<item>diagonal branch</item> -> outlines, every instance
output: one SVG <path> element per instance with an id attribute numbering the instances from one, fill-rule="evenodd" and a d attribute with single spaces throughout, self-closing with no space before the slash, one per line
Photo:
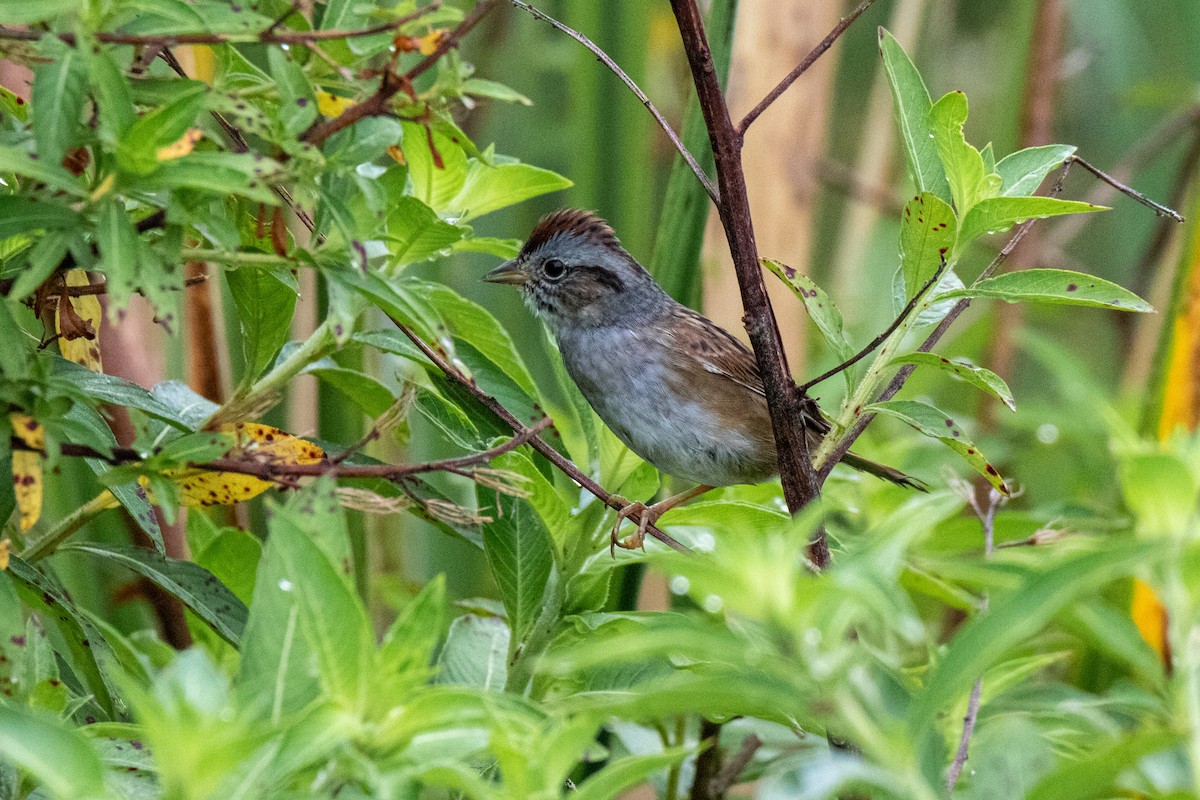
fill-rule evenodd
<path id="1" fill-rule="evenodd" d="M 544 21 L 581 44 L 591 52 L 621 80 L 649 111 L 701 183 L 715 205 L 720 205 L 719 192 L 715 186 L 665 118 L 641 89 L 617 63 L 585 35 L 573 29 L 522 0 L 509 0 L 513 5 L 526 11 L 537 19 Z"/>
<path id="2" fill-rule="evenodd" d="M 736 132 L 739 138 L 744 136 L 746 131 L 753 122 L 773 103 L 809 68 L 828 50 L 852 23 L 853 24 L 876 0 L 864 0 L 851 14 L 843 18 L 839 22 L 821 42 L 809 52 L 801 62 L 748 113 L 736 127 Z"/>

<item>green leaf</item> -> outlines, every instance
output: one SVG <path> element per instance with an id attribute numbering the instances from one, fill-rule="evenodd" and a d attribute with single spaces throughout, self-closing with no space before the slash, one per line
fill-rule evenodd
<path id="1" fill-rule="evenodd" d="M 237 313 L 241 331 L 241 345 L 245 361 L 242 385 L 249 386 L 270 365 L 288 338 L 297 297 L 286 281 L 282 280 L 270 270 L 254 268 L 226 270 L 226 277 Z"/>
<path id="2" fill-rule="evenodd" d="M 288 54 L 278 47 L 268 47 L 268 62 L 271 75 L 275 79 L 280 101 L 280 119 L 286 136 L 295 137 L 309 127 L 316 118 L 318 113 L 315 94 L 309 81 L 302 68 Z"/>
<path id="3" fill-rule="evenodd" d="M 498 693 L 503 691 L 507 678 L 507 667 L 510 642 L 510 631 L 504 621 L 493 617 L 480 617 L 469 613 L 453 620 L 447 638 L 438 661 L 437 683 L 460 684 Z"/>
<path id="4" fill-rule="evenodd" d="M 879 44 L 884 67 L 892 92 L 894 112 L 905 154 L 909 177 L 919 193 L 929 191 L 949 204 L 952 198 L 929 120 L 929 114 L 932 104 L 928 91 L 917 69 L 894 37 L 882 27 L 878 30 Z"/>
<path id="5" fill-rule="evenodd" d="M 53 375 L 71 383 L 72 387 L 91 399 L 103 403 L 122 406 L 138 410 L 182 430 L 190 430 L 194 427 L 189 419 L 179 410 L 168 405 L 157 397 L 136 384 L 113 375 L 98 373 L 55 355 L 52 363 Z M 109 430 L 106 423 L 99 421 L 105 431 Z"/>
<path id="6" fill-rule="evenodd" d="M 98 52 L 90 53 L 88 67 L 89 79 L 95 101 L 102 141 L 110 147 L 116 147 L 136 119 L 135 108 L 128 80 L 121 72 L 108 49 L 102 49 Z"/>
<path id="7" fill-rule="evenodd" d="M 461 90 L 464 94 L 488 98 L 504 102 L 515 103 L 527 106 L 534 105 L 532 100 L 508 86 L 494 81 L 477 78 L 469 78 L 462 83 Z"/>
<path id="8" fill-rule="evenodd" d="M 396 399 L 391 390 L 378 380 L 366 374 L 347 368 L 332 366 L 332 359 L 324 359 L 304 369 L 303 374 L 311 374 L 338 391 L 368 416 L 373 419 L 384 413 Z"/>
<path id="9" fill-rule="evenodd" d="M 1039 219 L 1062 215 L 1101 211 L 1107 208 L 1083 202 L 1041 197 L 1011 197 L 1001 196 L 981 200 L 967 212 L 961 223 L 958 239 L 960 251 L 977 238 L 1008 230 L 1012 225 L 1031 219 Z"/>
<path id="10" fill-rule="evenodd" d="M 81 11 L 81 0 L 41 0 L 31 3 L 26 0 L 0 0 L 0 19 L 3 19 L 6 25 L 26 25 L 51 20 L 61 14 Z"/>
<path id="11" fill-rule="evenodd" d="M 447 345 L 446 337 L 437 335 L 443 327 L 438 312 L 416 294 L 407 282 L 389 281 L 374 272 L 361 273 L 355 269 L 324 273 L 329 280 L 339 282 L 363 295 L 388 315 L 412 328 L 416 334 L 427 341 L 441 341 Z"/>
<path id="12" fill-rule="evenodd" d="M 1115 309 L 1136 312 L 1152 312 L 1153 308 L 1135 294 L 1115 284 L 1088 274 L 1064 270 L 1046 269 L 1029 269 L 1002 274 L 966 288 L 944 293 L 939 299 L 962 297 L 994 297 L 1010 302 L 1032 301 Z"/>
<path id="13" fill-rule="evenodd" d="M 762 258 L 760 263 L 784 282 L 803 303 L 810 317 L 818 329 L 827 345 L 841 358 L 847 358 L 854 353 L 844 331 L 843 317 L 836 306 L 824 291 L 812 279 L 790 267 L 772 259 Z"/>
<path id="14" fill-rule="evenodd" d="M 690 754 L 690 748 L 678 747 L 665 750 L 661 752 L 630 756 L 609 762 L 601 769 L 587 778 L 571 796 L 572 800 L 604 800 L 618 796 L 624 791 L 650 778 L 654 773 L 680 763 Z"/>
<path id="15" fill-rule="evenodd" d="M 906 204 L 901 217 L 900 238 L 901 263 L 906 301 L 910 299 L 937 273 L 943 261 L 952 259 L 957 232 L 957 219 L 953 209 L 946 203 L 931 193 L 925 192 L 915 197 Z"/>
<path id="16" fill-rule="evenodd" d="M 111 717 L 114 711 L 113 697 L 117 695 L 109 677 L 116 666 L 113 656 L 102 634 L 72 602 L 58 583 L 37 568 L 17 556 L 12 556 L 8 569 L 25 604 L 51 623 L 53 628 L 62 639 L 54 644 L 56 652 L 85 683 L 85 690 L 91 693 L 98 709 Z"/>
<path id="17" fill-rule="evenodd" d="M 464 182 L 458 194 L 445 205 L 446 209 L 461 212 L 460 221 L 465 222 L 492 212 L 540 195 L 568 188 L 573 185 L 571 181 L 549 170 L 522 163 L 513 163 L 489 165 L 478 159 L 472 159 L 469 164 Z"/>
<path id="18" fill-rule="evenodd" d="M 544 591 L 552 569 L 552 540 L 544 522 L 527 500 L 481 488 L 479 492 L 480 512 L 492 517 L 492 521 L 483 525 L 484 550 L 500 591 L 507 613 L 514 640 L 521 641 L 538 615 Z M 484 505 L 489 498 L 493 503 Z"/>
<path id="19" fill-rule="evenodd" d="M 139 185 L 147 189 L 173 189 L 182 188 L 200 190 L 222 197 L 238 195 L 254 201 L 276 206 L 281 201 L 266 182 L 266 177 L 275 174 L 279 168 L 277 162 L 247 154 L 212 152 L 193 152 L 187 156 L 163 162 L 150 174 L 141 178 Z"/>
<path id="20" fill-rule="evenodd" d="M 257 537 L 250 533 L 236 528 L 221 528 L 214 538 L 202 547 L 191 545 L 196 522 L 208 519 L 201 508 L 189 509 L 188 519 L 189 529 L 189 543 L 195 550 L 195 562 L 213 574 L 245 605 L 251 602 L 256 584 L 256 573 L 262 554 L 262 545 Z"/>
<path id="21" fill-rule="evenodd" d="M 0 239 L 31 231 L 68 230 L 81 224 L 80 214 L 65 206 L 52 202 L 41 202 L 34 198 L 22 196 L 6 195 L 0 197 Z"/>
<path id="22" fill-rule="evenodd" d="M 32 158 L 25 150 L 15 147 L 0 145 L 0 173 L 12 173 L 46 184 L 49 188 L 62 191 L 74 197 L 84 197 L 87 193 L 82 183 L 58 163 L 42 158 Z"/>
<path id="23" fill-rule="evenodd" d="M 1004 380 L 997 374 L 987 369 L 963 360 L 951 360 L 933 353 L 923 352 L 915 352 L 895 357 L 891 364 L 906 364 L 929 365 L 946 371 L 986 392 L 1000 400 L 1014 412 L 1015 404 L 1010 390 Z"/>
<path id="24" fill-rule="evenodd" d="M 120 202 L 114 198 L 104 203 L 97 217 L 95 239 L 100 257 L 101 266 L 108 277 L 109 293 L 115 308 L 122 308 L 131 295 L 138 287 L 138 235 Z"/>
<path id="25" fill-rule="evenodd" d="M 384 635 L 378 654 L 378 669 L 381 674 L 417 679 L 424 681 L 430 671 L 431 661 L 441 637 L 446 618 L 446 600 L 445 577 L 440 574 L 424 586 L 422 590 L 402 611 Z"/>
<path id="26" fill-rule="evenodd" d="M 35 65 L 31 97 L 32 126 L 39 159 L 53 165 L 60 165 L 65 154 L 79 139 L 81 117 L 88 77 L 84 56 L 77 50 L 54 39 L 45 48 L 52 61 Z"/>
<path id="27" fill-rule="evenodd" d="M 443 284 L 420 282 L 413 280 L 403 282 L 403 286 L 410 292 L 438 310 L 447 324 L 453 336 L 471 345 L 496 366 L 535 402 L 539 399 L 537 385 L 520 355 L 509 333 L 487 309 L 465 298 Z"/>
<path id="28" fill-rule="evenodd" d="M 23 299 L 34 292 L 46 279 L 50 277 L 62 262 L 76 234 L 62 231 L 46 231 L 28 252 L 26 265 L 22 271 L 18 273 L 10 290 L 9 299 L 14 301 Z"/>
<path id="29" fill-rule="evenodd" d="M 412 195 L 439 213 L 449 210 L 461 210 L 450 203 L 460 192 L 466 180 L 467 172 L 467 156 L 461 143 L 453 141 L 449 136 L 428 126 L 411 122 L 402 122 L 403 137 L 401 146 L 409 169 L 409 178 L 412 188 Z"/>
<path id="30" fill-rule="evenodd" d="M 86 738 L 51 714 L 20 709 L 14 705 L 0 703 L 0 752 L 4 752 L 4 762 L 31 775 L 50 796 L 64 800 L 96 800 L 113 797 L 105 788 L 104 768 L 98 755 Z"/>
<path id="31" fill-rule="evenodd" d="M 386 241 L 389 246 L 389 266 L 402 266 L 426 260 L 463 239 L 465 231 L 457 226 L 441 220 L 431 208 L 416 198 L 408 196 L 399 197 L 388 213 Z"/>
<path id="32" fill-rule="evenodd" d="M 968 113 L 967 96 L 960 91 L 953 91 L 942 97 L 930 110 L 930 124 L 958 214 L 963 216 L 981 199 L 995 195 L 1000 188 L 1001 178 L 997 175 L 985 172 L 982 154 L 965 140 L 963 129 Z"/>
<path id="33" fill-rule="evenodd" d="M 192 562 L 168 558 L 153 551 L 135 547 L 89 543 L 74 543 L 60 546 L 59 551 L 71 550 L 91 554 L 126 567 L 166 590 L 194 612 L 232 645 L 238 646 L 245 626 L 247 610 L 241 601 L 208 570 Z"/>
<path id="34" fill-rule="evenodd" d="M 190 84 L 179 87 L 172 101 L 143 115 L 131 125 L 119 145 L 117 153 L 118 165 L 124 170 L 137 175 L 145 175 L 152 172 L 162 163 L 158 159 L 158 150 L 179 140 L 189 128 L 193 126 L 207 104 L 207 88 L 202 84 Z"/>
<path id="35" fill-rule="evenodd" d="M 329 697 L 351 713 L 362 714 L 366 707 L 367 683 L 374 649 L 370 625 L 363 607 L 352 588 L 313 540 L 312 531 L 301 528 L 291 515 L 277 514 L 272 518 L 265 559 L 278 559 L 284 576 L 275 585 L 276 591 L 294 595 L 300 630 L 308 642 L 316 662 L 321 683 Z"/>
<path id="36" fill-rule="evenodd" d="M 894 400 L 870 405 L 868 410 L 893 416 L 912 426 L 924 435 L 941 441 L 963 457 L 968 463 L 988 480 L 991 485 L 1004 495 L 1009 495 L 1009 490 L 998 472 L 971 441 L 965 437 L 957 423 L 935 407 L 921 402 L 908 400 Z"/>
<path id="37" fill-rule="evenodd" d="M 1047 174 L 1076 152 L 1076 146 L 1058 144 L 1026 148 L 1008 155 L 995 165 L 995 171 L 1003 178 L 1000 193 L 1005 196 L 1026 196 L 1033 195 Z"/>
<path id="38" fill-rule="evenodd" d="M 1174 731 L 1140 730 L 1086 753 L 1082 758 L 1069 760 L 1043 777 L 1025 797 L 1029 800 L 1086 800 L 1092 798 L 1121 796 L 1124 787 L 1118 783 L 1119 777 L 1128 770 L 1136 770 L 1139 763 L 1148 755 L 1173 749 L 1180 743 L 1181 733 Z"/>
<path id="39" fill-rule="evenodd" d="M 1200 484 L 1185 460 L 1170 452 L 1135 452 L 1122 454 L 1119 463 L 1120 484 L 1126 505 L 1136 518 L 1138 533 L 1152 537 L 1174 537 L 1190 529 L 1200 491 Z"/>

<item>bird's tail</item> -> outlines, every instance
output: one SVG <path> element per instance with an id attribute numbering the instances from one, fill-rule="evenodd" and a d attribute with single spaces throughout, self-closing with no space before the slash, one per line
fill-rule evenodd
<path id="1" fill-rule="evenodd" d="M 928 491 L 928 486 L 922 481 L 891 467 L 861 457 L 851 452 L 842 457 L 841 462 L 853 468 L 904 487 L 915 489 L 924 492 Z"/>

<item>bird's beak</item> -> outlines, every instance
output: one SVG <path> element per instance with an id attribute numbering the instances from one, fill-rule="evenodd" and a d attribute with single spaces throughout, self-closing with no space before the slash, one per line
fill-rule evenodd
<path id="1" fill-rule="evenodd" d="M 530 276 L 527 270 L 519 265 L 515 259 L 504 263 L 483 276 L 483 281 L 501 284 L 523 285 L 528 282 Z"/>

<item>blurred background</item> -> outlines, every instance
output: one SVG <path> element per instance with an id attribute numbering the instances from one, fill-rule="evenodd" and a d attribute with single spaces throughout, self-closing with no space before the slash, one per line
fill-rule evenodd
<path id="1" fill-rule="evenodd" d="M 891 322 L 899 208 L 909 193 L 876 44 L 876 27 L 891 29 L 915 61 L 935 98 L 958 88 L 971 100 L 966 136 L 976 147 L 991 142 L 998 158 L 1023 146 L 1053 142 L 1077 145 L 1081 156 L 1192 218 L 1188 189 L 1197 167 L 1200 3 L 1147 3 L 1136 0 L 1009 0 L 942 2 L 879 0 L 795 86 L 757 121 L 747 136 L 746 166 L 760 252 L 812 275 L 842 309 L 854 343 L 864 344 Z M 570 177 L 574 188 L 488 217 L 477 226 L 480 235 L 523 239 L 541 214 L 563 205 L 594 209 L 610 221 L 630 253 L 650 266 L 679 299 L 702 309 L 743 339 L 740 301 L 720 229 L 710 219 L 699 259 L 670 259 L 660 224 L 675 151 L 638 100 L 581 45 L 506 4 L 469 38 L 462 54 L 482 76 L 512 86 L 533 105 L 482 103 L 459 120 L 476 143 Z M 1094 310 L 976 303 L 938 348 L 944 356 L 965 356 L 1000 373 L 1014 389 L 1019 411 L 1015 415 L 940 375 L 916 376 L 905 391 L 971 421 L 971 435 L 1026 492 L 1012 507 L 1060 508 L 1064 519 L 1080 508 L 1103 512 L 1115 505 L 1104 418 L 1110 407 L 1133 425 L 1143 425 L 1160 373 L 1154 366 L 1164 314 L 1137 317 Z M 1128 287 L 1165 310 L 1189 227 L 1166 222 L 1075 168 L 1063 196 L 1111 204 L 1112 212 L 1040 224 L 1010 261 L 1010 268 L 1041 266 L 1085 270 Z M 637 81 L 677 129 L 681 127 L 692 85 L 666 0 L 541 0 L 537 6 L 593 39 Z M 480 552 L 405 515 L 355 517 L 360 559 L 369 569 L 374 601 L 392 606 L 435 573 L 446 572 L 452 598 L 493 595 Z M 734 118 L 740 118 L 854 6 L 833 0 L 741 0 L 729 86 Z M 545 386 L 551 386 L 541 331 L 511 291 L 478 282 L 495 257 L 463 255 L 417 267 L 416 273 L 446 283 L 498 315 Z M 106 337 L 106 365 L 145 385 L 170 377 L 227 392 L 228 375 L 208 375 L 147 319 L 144 336 Z M 348 415 L 344 398 L 309 379 L 266 421 L 351 442 L 367 421 Z M 897 424 L 877 420 L 859 450 L 935 480 L 954 455 Z M 815 375 L 834 361 L 812 336 L 799 304 L 785 291 L 773 296 L 796 376 Z M 77 575 L 78 594 L 136 629 L 147 620 L 141 603 L 124 604 L 119 585 Z M 419 461 L 442 450 L 416 419 L 407 450 L 386 457 Z M 968 282 L 1005 242 L 999 234 L 971 251 L 959 270 Z M 67 473 L 47 514 L 60 514 L 77 502 Z M 828 408 L 840 401 L 841 382 L 831 379 L 815 391 Z M 323 299 L 312 285 L 304 297 L 314 312 L 297 314 L 297 338 Z M 128 539 L 119 520 L 99 538 Z"/>

